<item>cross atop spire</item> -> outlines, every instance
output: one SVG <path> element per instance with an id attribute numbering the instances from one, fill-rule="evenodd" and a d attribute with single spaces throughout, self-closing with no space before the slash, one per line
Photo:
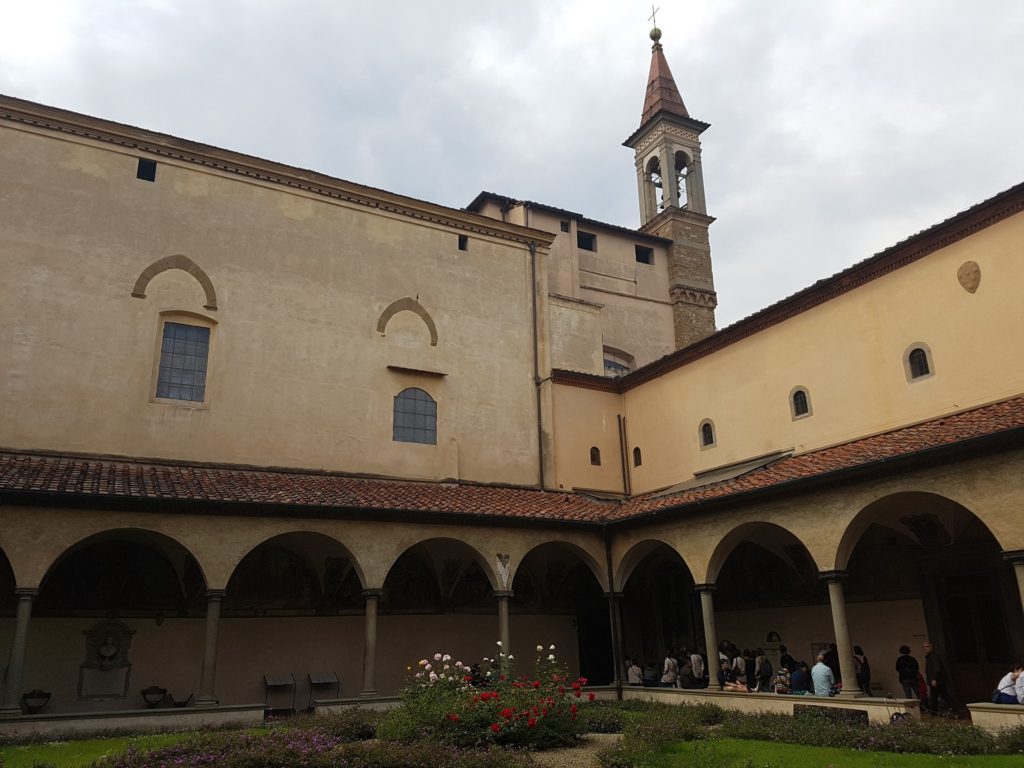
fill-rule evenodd
<path id="1" fill-rule="evenodd" d="M 651 31 L 650 36 L 653 41 L 652 58 L 641 122 L 641 128 L 649 122 L 658 112 L 664 111 L 688 118 L 689 115 L 674 80 L 660 42 L 662 32 L 655 26 Z"/>

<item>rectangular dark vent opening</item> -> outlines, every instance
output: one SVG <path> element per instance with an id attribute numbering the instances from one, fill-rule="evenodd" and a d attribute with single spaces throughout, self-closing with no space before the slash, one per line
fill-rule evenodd
<path id="1" fill-rule="evenodd" d="M 143 180 L 151 182 L 155 182 L 157 163 L 153 160 L 139 158 L 138 162 L 137 173 L 137 179 Z"/>
<path id="2" fill-rule="evenodd" d="M 458 235 L 458 249 L 464 251 L 468 250 L 468 236 L 464 235 Z"/>
<path id="3" fill-rule="evenodd" d="M 635 244 L 635 254 L 636 262 L 649 265 L 653 264 L 653 249 Z"/>
<path id="4" fill-rule="evenodd" d="M 560 223 L 560 228 L 561 232 L 566 233 L 570 232 L 570 222 L 563 220 Z"/>
<path id="5" fill-rule="evenodd" d="M 590 251 L 596 251 L 596 235 L 577 230 L 577 245 L 579 249 Z"/>

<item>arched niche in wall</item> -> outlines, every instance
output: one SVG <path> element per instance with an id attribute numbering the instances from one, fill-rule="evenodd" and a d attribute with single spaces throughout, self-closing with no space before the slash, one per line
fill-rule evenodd
<path id="1" fill-rule="evenodd" d="M 132 297 L 146 299 L 146 289 L 153 278 L 166 271 L 176 269 L 184 271 L 195 278 L 204 291 L 206 300 L 205 308 L 211 310 L 217 310 L 217 298 L 213 283 L 203 269 L 187 256 L 176 254 L 159 259 L 144 269 L 137 278 L 131 293 Z"/>
<path id="2" fill-rule="evenodd" d="M 398 313 L 407 311 L 416 315 L 423 321 L 430 335 L 430 345 L 436 347 L 438 343 L 438 331 L 433 319 L 423 306 L 415 299 L 408 297 L 404 297 L 390 304 L 379 317 L 376 329 L 378 333 L 384 336 L 389 322 Z"/>

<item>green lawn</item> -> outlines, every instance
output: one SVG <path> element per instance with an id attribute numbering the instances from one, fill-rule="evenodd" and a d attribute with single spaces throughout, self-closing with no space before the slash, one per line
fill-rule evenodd
<path id="1" fill-rule="evenodd" d="M 664 749 L 652 764 L 661 768 L 931 768 L 938 766 L 945 768 L 1020 768 L 1024 763 L 1020 755 L 948 756 L 878 752 L 864 752 L 832 748 L 803 746 L 748 740 L 715 740 L 704 742 L 689 742 L 673 745 Z"/>
<path id="2" fill-rule="evenodd" d="M 29 768 L 37 763 L 51 763 L 60 768 L 77 768 L 88 764 L 108 754 L 124 751 L 129 744 L 141 750 L 147 750 L 165 746 L 180 740 L 190 734 L 182 733 L 169 733 L 140 736 L 126 736 L 110 738 L 39 743 L 0 747 L 0 758 L 3 768 Z"/>

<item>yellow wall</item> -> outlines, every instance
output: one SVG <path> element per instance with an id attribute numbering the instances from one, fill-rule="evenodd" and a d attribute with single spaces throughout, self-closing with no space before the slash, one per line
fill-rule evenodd
<path id="1" fill-rule="evenodd" d="M 136 158 L 109 146 L 4 128 L 0 152 L 5 181 L 0 217 L 0 309 L 2 380 L 0 391 L 0 447 L 341 470 L 425 478 L 452 477 L 510 483 L 537 483 L 529 254 L 524 242 L 470 234 L 468 251 L 457 250 L 458 229 L 335 201 L 161 159 L 155 184 L 135 179 Z M 154 402 L 154 369 L 162 311 L 194 313 L 213 326 L 207 400 L 202 407 Z M 391 441 L 393 395 L 411 385 L 426 389 L 438 402 L 438 445 L 428 446 Z M 207 310 L 199 283 L 178 269 L 152 279 L 145 299 L 130 297 L 137 276 L 155 260 L 182 253 L 207 272 L 218 294 L 218 310 Z M 375 331 L 380 314 L 390 303 L 415 296 L 436 322 L 440 342 L 432 348 L 424 324 L 408 312 L 395 316 L 383 337 Z M 388 364 L 430 368 L 448 375 L 431 377 L 390 372 Z"/>
<path id="2" fill-rule="evenodd" d="M 788 448 L 802 452 L 840 443 L 1019 394 L 1024 388 L 1024 348 L 1012 341 L 1024 331 L 1024 304 L 1017 295 L 1024 282 L 1024 262 L 1020 258 L 1020 243 L 1024 241 L 1024 215 L 1018 214 L 863 286 L 626 392 L 618 411 L 626 416 L 631 445 L 642 447 L 644 465 L 631 473 L 634 493 L 675 485 L 704 470 Z M 571 410 L 572 429 L 559 431 L 559 482 L 574 482 L 586 469 L 583 448 L 604 436 L 608 414 L 617 410 L 610 396 L 596 398 L 588 391 L 558 385 L 556 403 Z M 931 349 L 935 375 L 908 383 L 903 360 L 908 347 L 921 341 Z M 970 295 L 957 280 L 958 267 L 970 259 L 981 265 L 981 283 L 976 293 Z M 807 387 L 813 415 L 793 421 L 789 404 L 790 392 L 797 386 Z M 697 427 L 706 418 L 715 423 L 717 446 L 701 451 Z M 608 478 L 608 490 L 617 487 L 615 478 Z"/>

